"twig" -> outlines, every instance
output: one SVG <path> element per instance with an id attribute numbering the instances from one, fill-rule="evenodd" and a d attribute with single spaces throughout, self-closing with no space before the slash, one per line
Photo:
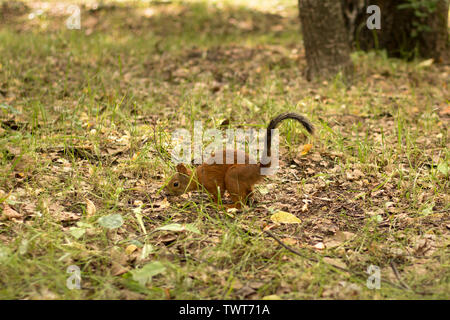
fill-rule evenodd
<path id="1" fill-rule="evenodd" d="M 319 262 L 319 259 L 318 259 L 314 257 L 309 257 L 305 255 L 290 247 L 284 243 L 276 236 L 271 232 L 267 230 L 264 230 L 264 233 L 271 237 L 282 246 L 289 251 L 303 258 L 310 260 L 310 261 Z M 367 276 L 366 274 L 361 272 L 355 271 L 345 268 L 344 268 L 322 261 L 323 262 L 337 269 L 354 275 L 363 278 Z M 388 280 L 381 279 L 381 282 L 383 282 L 399 289 L 405 289 L 404 284 L 400 286 Z M 424 294 L 425 293 L 419 292 L 416 293 Z M 407 288 L 412 291 L 413 290 L 408 287 Z"/>
<path id="2" fill-rule="evenodd" d="M 412 290 L 401 278 L 399 273 L 393 261 L 392 262 L 391 260 L 390 265 L 396 277 L 399 282 L 405 289 Z"/>

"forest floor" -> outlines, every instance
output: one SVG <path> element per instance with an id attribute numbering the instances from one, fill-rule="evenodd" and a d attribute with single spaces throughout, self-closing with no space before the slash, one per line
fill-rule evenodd
<path id="1" fill-rule="evenodd" d="M 307 82 L 303 75 L 306 65 L 295 1 L 266 0 L 239 7 L 235 2 L 159 2 L 151 4 L 109 3 L 100 6 L 86 0 L 81 7 L 81 30 L 68 30 L 66 24 L 69 2 L 1 2 L 0 9 L 0 299 L 10 299 L 438 299 L 450 299 L 449 96 L 450 68 L 425 60 L 403 61 L 386 57 L 385 52 L 352 53 L 355 74 L 351 84 L 345 84 L 339 77 L 329 82 Z M 280 170 L 257 187 L 256 201 L 239 212 L 226 212 L 209 201 L 207 195 L 196 192 L 179 197 L 165 197 L 161 191 L 173 173 L 173 164 L 158 156 L 172 150 L 171 134 L 178 128 L 192 130 L 194 121 L 202 121 L 203 128 L 220 128 L 226 119 L 230 128 L 265 127 L 273 116 L 289 110 L 307 115 L 317 128 L 314 137 L 306 136 L 297 123 L 285 122 L 280 126 Z M 290 212 L 302 221 L 296 224 L 275 223 L 270 217 L 277 211 Z M 77 266 L 81 273 L 81 290 L 68 288 L 75 282 L 67 267 Z M 282 247 L 263 230 L 268 230 L 300 256 Z M 370 285 L 378 272 L 382 282 L 378 289 Z M 305 144 L 313 144 L 310 152 L 301 152 Z"/>

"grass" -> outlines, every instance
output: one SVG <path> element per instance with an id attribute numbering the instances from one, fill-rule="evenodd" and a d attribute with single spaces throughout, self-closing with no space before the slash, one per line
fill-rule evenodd
<path id="1" fill-rule="evenodd" d="M 302 74 L 306 65 L 294 2 L 265 1 L 264 8 L 202 2 L 174 2 L 167 4 L 111 3 L 96 9 L 82 8 L 82 30 L 65 30 L 65 15 L 48 12 L 30 20 L 27 15 L 34 10 L 15 3 L 3 8 L 4 22 L 0 27 L 0 173 L 0 274 L 0 298 L 10 299 L 259 299 L 273 294 L 285 299 L 449 299 L 449 185 L 448 116 L 443 112 L 448 106 L 448 66 L 422 66 L 419 61 L 408 62 L 387 58 L 383 52 L 354 53 L 355 79 L 349 87 L 339 79 L 321 83 L 307 83 Z M 256 203 L 231 216 L 217 209 L 205 195 L 194 193 L 185 197 L 165 199 L 160 191 L 173 173 L 173 165 L 159 158 L 158 152 L 171 152 L 171 135 L 178 127 L 192 130 L 194 121 L 201 120 L 204 128 L 216 128 L 227 118 L 231 127 L 264 127 L 274 115 L 284 111 L 297 111 L 311 119 L 318 128 L 314 137 L 307 138 L 297 124 L 286 122 L 280 127 L 280 171 L 260 185 Z M 367 289 L 365 273 L 370 264 L 380 267 L 382 279 L 399 284 L 390 265 L 394 264 L 411 291 L 383 282 L 379 290 Z M 165 269 L 144 284 L 137 282 L 132 273 L 152 262 L 161 262 Z M 269 216 L 277 210 L 288 211 L 302 220 L 302 224 L 274 226 Z M 82 290 L 69 290 L 66 285 L 68 265 L 80 267 Z M 305 259 L 284 249 L 260 230 L 267 226 L 286 244 L 312 259 Z M 99 218 L 115 214 L 123 216 L 123 225 L 111 231 L 98 223 Z M 200 232 L 156 230 L 173 223 L 194 226 Z M 300 155 L 302 145 L 311 142 L 314 148 L 307 155 Z M 348 268 L 353 272 L 343 272 L 333 265 Z M 157 146 L 152 137 L 156 125 Z"/>

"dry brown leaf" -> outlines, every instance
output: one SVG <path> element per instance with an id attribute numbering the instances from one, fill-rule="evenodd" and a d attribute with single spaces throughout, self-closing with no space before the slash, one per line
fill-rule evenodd
<path id="1" fill-rule="evenodd" d="M 326 240 L 324 244 L 325 244 L 326 248 L 334 248 L 339 246 L 343 243 L 342 241 L 338 241 L 333 239 L 328 239 L 330 240 Z"/>
<path id="2" fill-rule="evenodd" d="M 129 268 L 127 268 L 121 265 L 120 263 L 113 261 L 111 267 L 111 274 L 114 276 L 118 276 L 123 274 L 129 271 Z"/>
<path id="3" fill-rule="evenodd" d="M 293 246 L 297 245 L 297 240 L 296 240 L 292 238 L 286 238 L 282 239 L 282 242 L 286 244 L 286 245 Z"/>
<path id="4" fill-rule="evenodd" d="M 341 260 L 336 258 L 324 257 L 323 260 L 327 263 L 332 265 L 335 266 L 342 268 L 347 268 L 346 264 Z"/>
<path id="5" fill-rule="evenodd" d="M 23 211 L 27 214 L 25 215 L 35 215 L 36 213 L 36 204 L 31 202 L 30 202 L 28 203 L 27 203 L 21 207 L 21 211 Z"/>
<path id="6" fill-rule="evenodd" d="M 273 229 L 276 229 L 281 225 L 277 224 L 269 224 L 265 226 L 264 226 L 263 230 L 269 230 L 269 231 Z"/>
<path id="7" fill-rule="evenodd" d="M 347 172 L 346 175 L 348 180 L 353 181 L 351 180 L 356 180 L 364 176 L 364 173 L 360 171 L 362 170 L 356 169 L 351 172 Z"/>
<path id="8" fill-rule="evenodd" d="M 439 113 L 441 116 L 448 115 L 450 115 L 450 106 L 445 107 L 447 108 L 442 109 Z"/>
<path id="9" fill-rule="evenodd" d="M 81 216 L 76 214 L 76 213 L 65 211 L 65 208 L 57 203 L 53 203 L 47 207 L 45 208 L 48 210 L 49 214 L 55 218 L 60 221 L 74 221 L 78 220 L 82 217 Z"/>
<path id="10" fill-rule="evenodd" d="M 87 205 L 86 209 L 87 217 L 91 217 L 91 216 L 95 215 L 96 211 L 96 208 L 94 204 L 91 200 L 87 199 L 85 199 L 86 205 Z"/>
<path id="11" fill-rule="evenodd" d="M 58 217 L 59 221 L 76 221 L 80 219 L 81 217 L 75 213 L 71 212 L 63 211 L 61 212 L 60 212 Z"/>
<path id="12" fill-rule="evenodd" d="M 354 233 L 346 231 L 337 231 L 335 234 L 335 239 L 341 239 L 343 241 L 347 241 L 354 237 L 355 235 Z"/>
<path id="13" fill-rule="evenodd" d="M 166 199 L 168 198 L 163 198 L 165 199 L 156 202 L 153 206 L 153 211 L 159 211 L 166 208 L 170 207 L 170 202 Z"/>
<path id="14" fill-rule="evenodd" d="M 161 236 L 159 239 L 161 242 L 166 243 L 172 242 L 176 240 L 177 239 L 176 235 L 172 234 L 168 234 Z"/>
<path id="15" fill-rule="evenodd" d="M 346 241 L 350 240 L 355 234 L 350 232 L 344 231 L 337 231 L 333 236 L 326 239 L 324 245 L 325 243 L 326 248 L 332 248 L 337 247 L 341 245 Z"/>
<path id="16" fill-rule="evenodd" d="M 8 205 L 5 203 L 3 203 L 2 221 L 3 220 L 10 219 L 8 220 L 15 219 L 23 219 L 23 215 L 19 213 L 13 209 Z"/>

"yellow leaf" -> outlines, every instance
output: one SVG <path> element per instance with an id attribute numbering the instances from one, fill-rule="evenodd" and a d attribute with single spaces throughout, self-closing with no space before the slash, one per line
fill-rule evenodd
<path id="1" fill-rule="evenodd" d="M 301 223 L 301 220 L 296 217 L 290 213 L 283 211 L 278 211 L 272 215 L 271 218 L 272 221 L 278 223 L 283 223 L 290 224 Z"/>
<path id="2" fill-rule="evenodd" d="M 303 147 L 301 154 L 302 156 L 307 154 L 312 148 L 312 144 L 305 144 Z"/>
<path id="3" fill-rule="evenodd" d="M 125 252 L 129 255 L 131 255 L 137 248 L 137 246 L 135 245 L 129 245 L 125 250 Z"/>

